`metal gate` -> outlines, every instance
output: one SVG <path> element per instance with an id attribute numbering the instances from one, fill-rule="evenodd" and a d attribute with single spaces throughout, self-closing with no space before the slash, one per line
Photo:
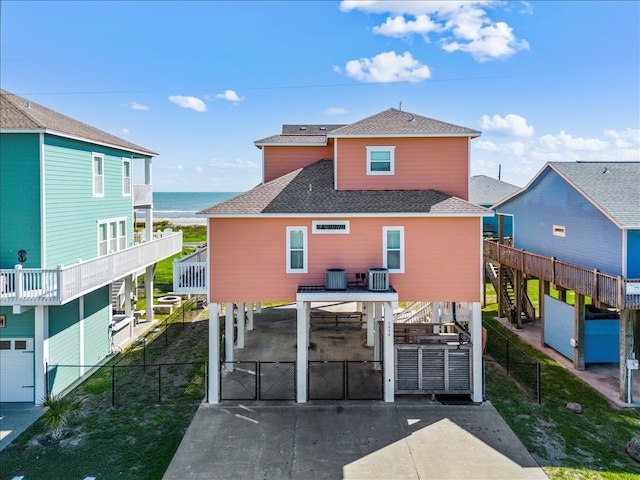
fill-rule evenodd
<path id="1" fill-rule="evenodd" d="M 296 400 L 296 362 L 275 362 L 237 361 L 235 362 L 221 362 L 220 375 L 220 394 L 221 400 Z"/>
<path id="2" fill-rule="evenodd" d="M 308 400 L 380 400 L 384 399 L 383 384 L 383 371 L 382 362 L 368 361 L 309 361 L 307 373 Z"/>

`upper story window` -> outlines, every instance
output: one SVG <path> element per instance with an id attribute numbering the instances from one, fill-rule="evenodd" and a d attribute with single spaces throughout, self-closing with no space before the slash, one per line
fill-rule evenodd
<path id="1" fill-rule="evenodd" d="M 298 227 L 292 226 L 286 228 L 287 239 L 286 240 L 287 258 L 286 273 L 307 273 L 307 263 L 308 259 L 307 244 L 307 227 Z"/>
<path id="2" fill-rule="evenodd" d="M 93 197 L 100 197 L 104 196 L 104 156 L 99 154 L 92 154 L 93 170 Z"/>
<path id="3" fill-rule="evenodd" d="M 132 187 L 131 174 L 131 160 L 123 158 L 122 165 L 122 169 L 123 191 L 122 189 L 123 196 L 131 196 Z"/>
<path id="4" fill-rule="evenodd" d="M 394 158 L 395 146 L 366 146 L 367 156 L 367 175 L 394 175 Z"/>
<path id="5" fill-rule="evenodd" d="M 100 256 L 126 249 L 126 244 L 127 238 L 126 234 L 127 230 L 126 223 L 126 219 L 115 219 L 111 220 L 101 221 L 98 224 L 98 255 Z"/>
<path id="6" fill-rule="evenodd" d="M 404 273 L 404 227 L 399 226 L 397 227 L 383 227 L 383 267 L 388 269 L 390 273 Z"/>

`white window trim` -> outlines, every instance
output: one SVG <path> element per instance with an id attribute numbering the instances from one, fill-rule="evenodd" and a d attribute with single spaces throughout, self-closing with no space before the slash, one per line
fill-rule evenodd
<path id="1" fill-rule="evenodd" d="M 552 232 L 553 236 L 564 237 L 566 236 L 566 230 L 565 226 L 555 225 L 553 225 L 553 227 Z"/>
<path id="2" fill-rule="evenodd" d="M 383 267 L 388 269 L 390 273 L 404 273 L 405 267 L 405 255 L 404 232 L 404 226 L 384 226 L 383 229 L 383 248 L 382 253 Z M 396 269 L 390 269 L 387 264 L 387 231 L 400 231 L 400 268 Z"/>
<path id="3" fill-rule="evenodd" d="M 366 163 L 367 175 L 394 175 L 395 167 L 395 146 L 366 146 Z M 371 171 L 371 152 L 377 152 L 380 151 L 390 151 L 390 171 Z"/>
<path id="4" fill-rule="evenodd" d="M 286 273 L 307 273 L 308 269 L 308 243 L 307 226 L 287 226 L 286 229 Z M 303 235 L 303 268 L 299 269 L 295 269 L 291 268 L 291 255 L 290 232 L 294 231 L 302 231 Z"/>
<path id="5" fill-rule="evenodd" d="M 127 221 L 127 217 L 119 217 L 115 218 L 107 219 L 97 221 L 97 256 L 99 257 L 127 249 L 126 243 Z M 107 253 L 101 256 L 100 249 L 101 240 L 100 237 L 100 229 L 101 225 L 106 225 L 107 229 Z M 116 223 L 116 235 L 115 239 L 111 237 L 111 231 L 110 226 L 112 223 Z M 124 221 L 125 223 L 125 235 L 124 237 L 120 235 L 120 223 Z M 111 252 L 109 248 L 112 240 L 115 240 L 116 250 Z M 120 248 L 120 240 L 125 237 L 125 244 L 124 248 Z"/>
<path id="6" fill-rule="evenodd" d="M 92 163 L 92 191 L 93 197 L 104 197 L 104 181 L 105 163 L 103 154 L 96 153 L 92 153 L 91 159 Z M 101 174 L 97 174 L 95 170 L 95 158 L 99 158 L 101 162 L 102 172 Z M 100 192 L 96 192 L 96 188 L 97 184 L 96 181 L 99 177 L 100 184 Z"/>
<path id="7" fill-rule="evenodd" d="M 127 158 L 122 158 L 122 193 L 123 197 L 132 197 L 132 167 L 133 167 L 131 159 Z M 125 175 L 125 164 L 129 164 L 129 175 L 127 178 Z M 128 177 L 128 193 L 127 190 L 125 182 Z"/>
<path id="8" fill-rule="evenodd" d="M 329 221 L 312 221 L 312 234 L 350 234 L 350 221 Z M 328 224 L 337 225 L 343 225 L 345 229 L 323 229 L 319 227 L 322 225 L 330 225 Z"/>

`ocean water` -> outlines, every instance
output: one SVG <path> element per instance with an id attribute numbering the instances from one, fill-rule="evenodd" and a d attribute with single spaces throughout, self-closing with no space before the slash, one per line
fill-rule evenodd
<path id="1" fill-rule="evenodd" d="M 189 218 L 202 218 L 195 215 L 198 211 L 224 201 L 237 195 L 242 192 L 153 192 L 153 219 Z M 145 218 L 141 211 L 137 216 Z"/>

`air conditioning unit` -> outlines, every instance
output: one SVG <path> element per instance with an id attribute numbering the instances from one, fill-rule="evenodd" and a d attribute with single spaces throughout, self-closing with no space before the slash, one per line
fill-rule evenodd
<path id="1" fill-rule="evenodd" d="M 389 291 L 389 274 L 388 269 L 384 268 L 370 268 L 368 271 L 368 290 L 373 291 Z"/>
<path id="2" fill-rule="evenodd" d="M 327 269 L 326 272 L 326 281 L 325 288 L 328 290 L 346 290 L 347 286 L 347 279 L 346 270 L 342 269 Z"/>

